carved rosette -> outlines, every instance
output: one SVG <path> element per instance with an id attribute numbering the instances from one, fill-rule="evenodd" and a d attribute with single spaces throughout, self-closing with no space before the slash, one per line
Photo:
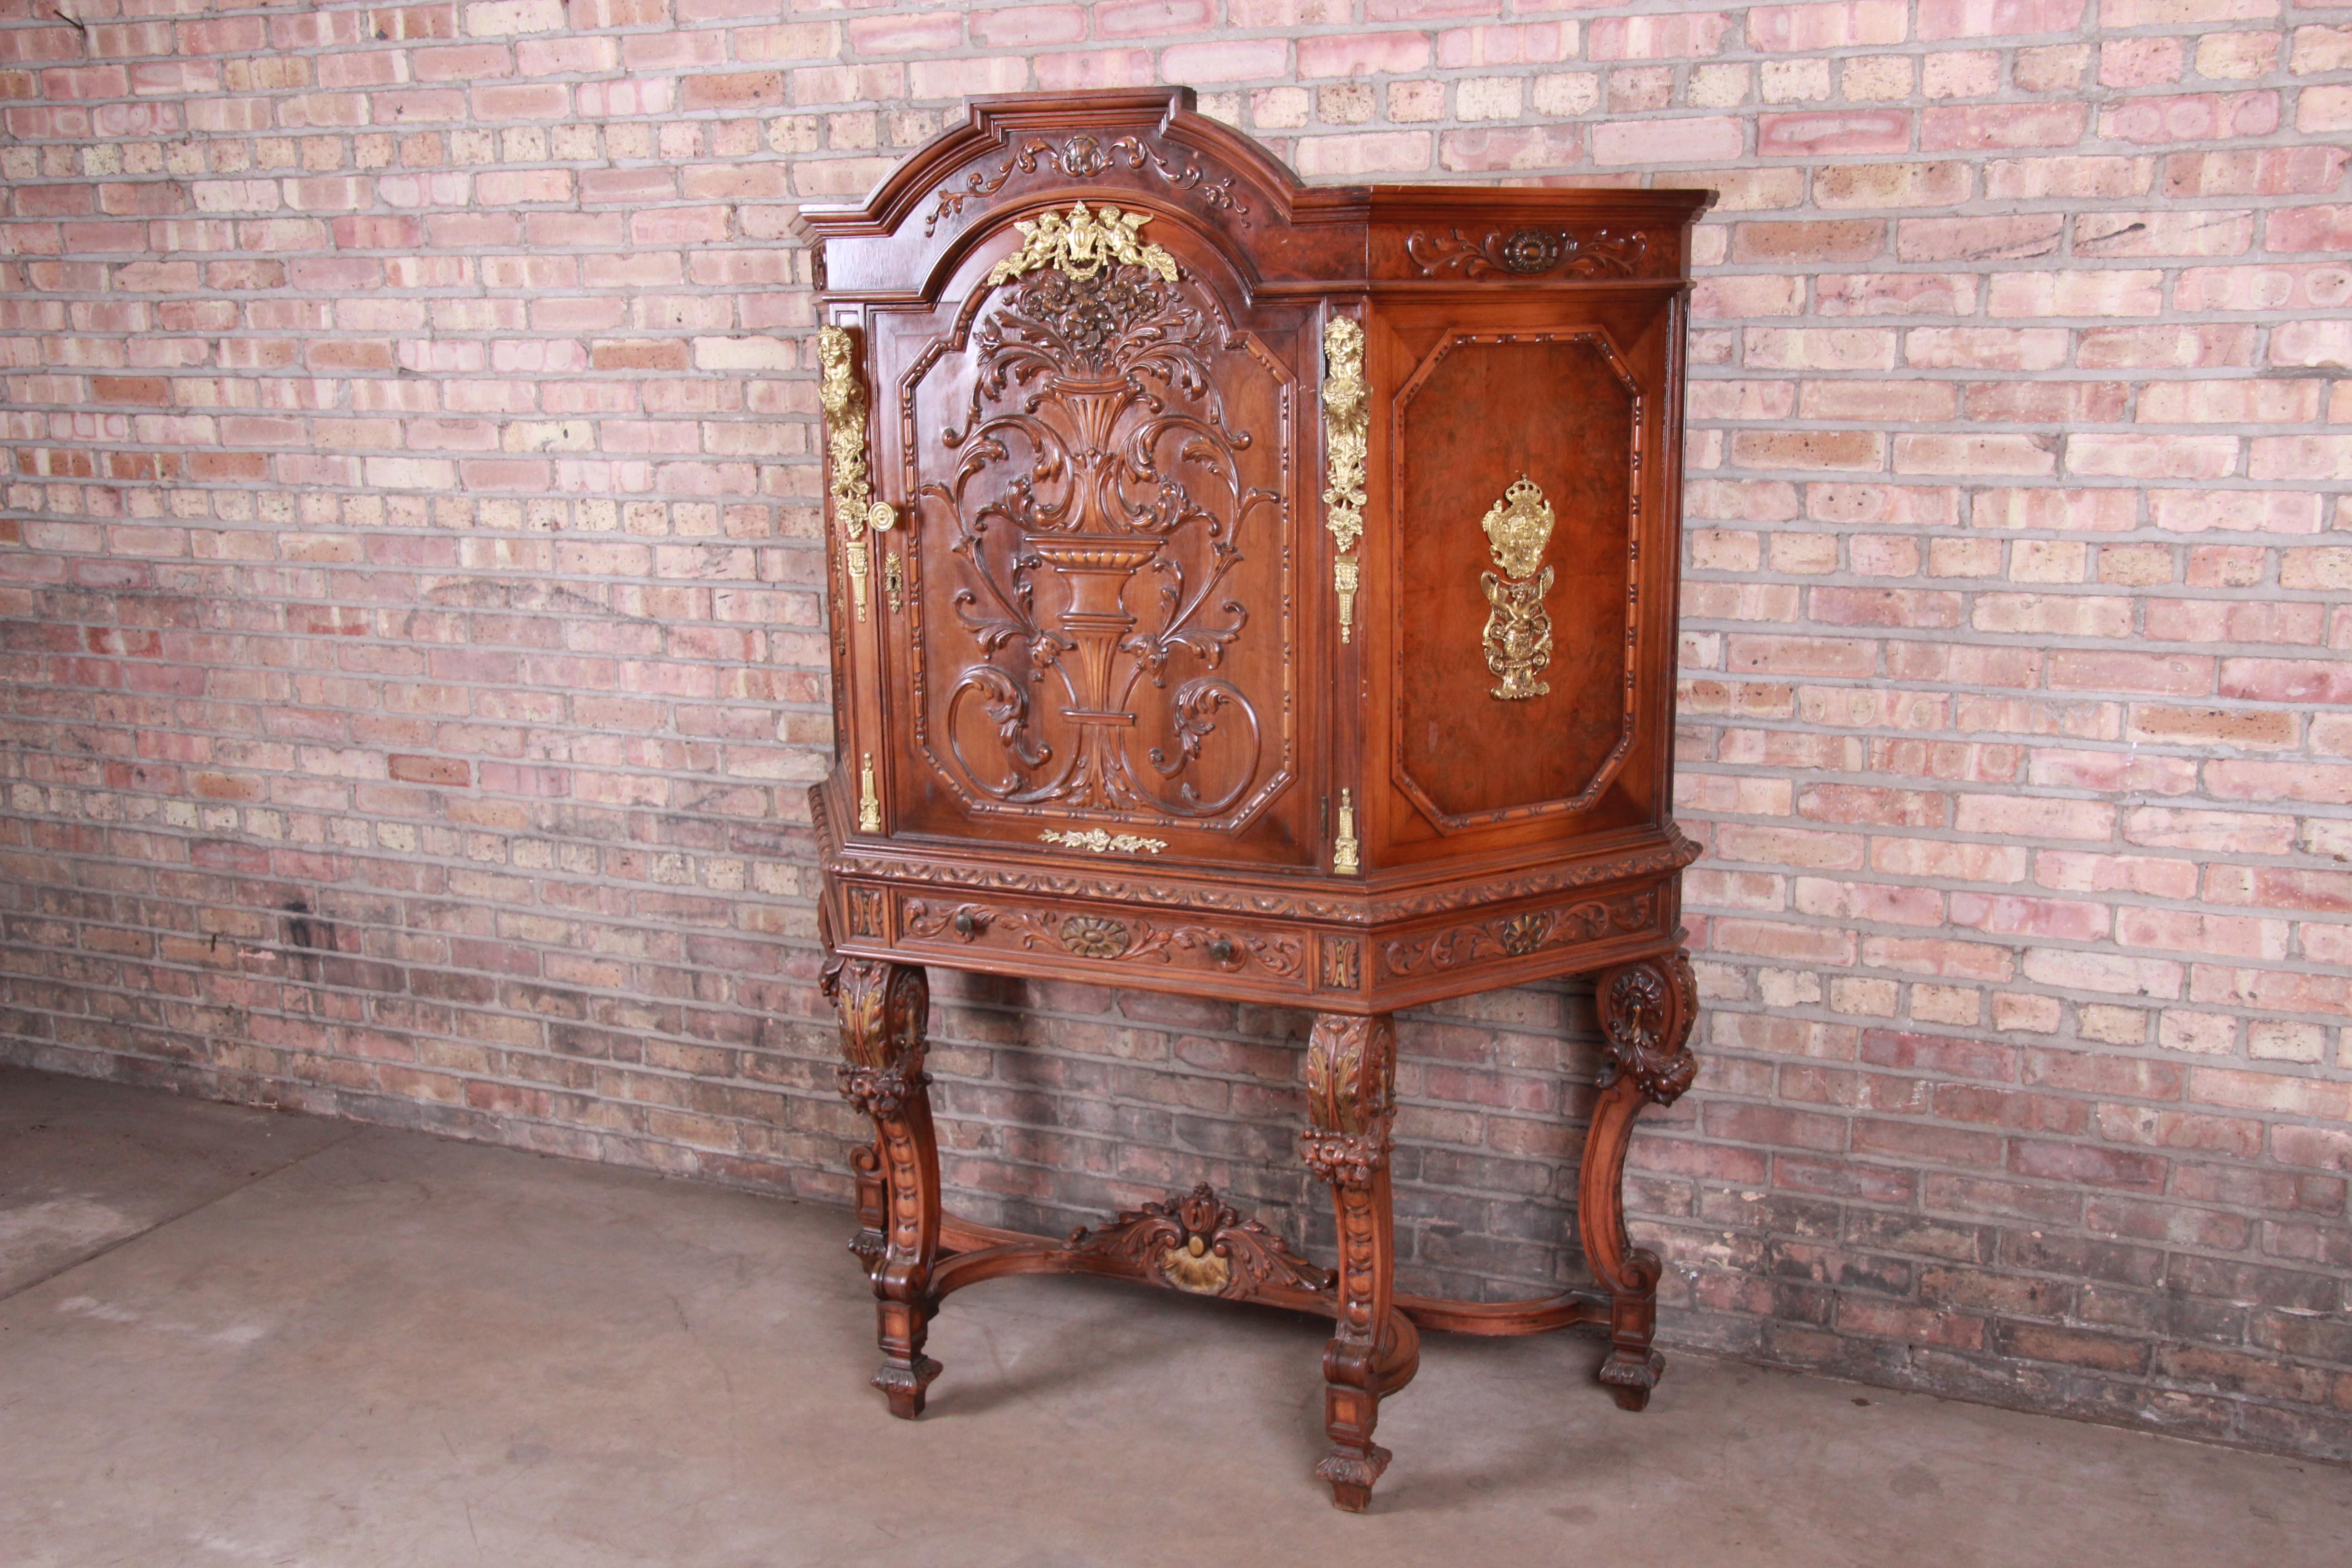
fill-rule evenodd
<path id="1" fill-rule="evenodd" d="M 1622 1076 L 1630 1079 L 1642 1096 L 1663 1106 L 1679 1098 L 1694 1081 L 1698 1063 L 1685 1045 L 1696 1016 L 1696 983 L 1686 953 L 1678 949 L 1664 955 L 1613 970 L 1601 977 L 1598 994 L 1604 1033 L 1606 1056 L 1599 1083 L 1605 1090 Z"/>

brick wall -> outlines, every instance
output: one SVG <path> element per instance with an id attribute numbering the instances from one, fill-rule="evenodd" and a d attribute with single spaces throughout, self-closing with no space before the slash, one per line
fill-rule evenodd
<path id="1" fill-rule="evenodd" d="M 1637 1231 L 1668 1255 L 1666 1336 L 1770 1361 L 2334 1457 L 2352 1456 L 2352 11 L 2258 0 L 1886 0 L 1718 9 L 1487 0 L 1161 0 L 928 8 L 732 0 L 498 0 L 415 7 L 160 0 L 0 0 L 0 338 L 5 715 L 0 1058 L 375 1119 L 838 1200 L 850 1116 L 834 1097 L 813 943 L 803 790 L 828 747 L 807 260 L 788 232 L 795 200 L 856 195 L 979 91 L 1182 80 L 1313 177 L 1710 184 L 1724 196 L 1701 235 L 1690 446 L 1684 821 L 1709 847 L 1688 886 L 1708 1012 L 1700 1088 L 1636 1139 Z M 1203 1177 L 1325 1233 L 1291 1151 L 1301 1016 L 1066 987 L 940 978 L 939 1070 L 958 1201 L 980 1214 L 1059 1226 Z M 1567 986 L 1490 995 L 1404 1022 L 1404 1239 L 1415 1284 L 1510 1294 L 1578 1274 L 1559 1207 L 1592 1059 L 1588 997 Z"/>

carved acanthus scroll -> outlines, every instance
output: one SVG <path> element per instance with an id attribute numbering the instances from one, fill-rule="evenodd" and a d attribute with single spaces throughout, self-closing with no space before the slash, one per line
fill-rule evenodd
<path id="1" fill-rule="evenodd" d="M 848 328 L 827 325 L 818 331 L 818 344 L 821 367 L 820 401 L 825 418 L 831 463 L 830 490 L 835 521 L 842 533 L 845 563 L 850 578 L 855 615 L 859 621 L 866 619 L 871 564 L 867 531 L 887 531 L 896 523 L 896 510 L 887 503 L 872 500 L 866 453 L 866 399 L 856 368 L 856 337 Z"/>
<path id="2" fill-rule="evenodd" d="M 966 570 L 948 605 L 982 652 L 948 691 L 945 725 L 962 788 L 993 802 L 1115 814 L 1130 824 L 1206 819 L 1231 811 L 1260 779 L 1265 734 L 1251 698 L 1219 671 L 1249 612 L 1224 584 L 1244 558 L 1241 539 L 1280 515 L 1280 493 L 1245 483 L 1244 459 L 1254 437 L 1228 423 L 1219 356 L 1241 346 L 1211 298 L 1162 251 L 1134 238 L 1143 215 L 1090 214 L 1081 204 L 1070 219 L 1022 225 L 1027 242 L 992 274 L 1018 278 L 971 334 L 972 384 L 962 429 L 941 432 L 944 447 L 960 455 L 950 477 L 921 486 L 916 499 L 950 529 L 949 549 Z M 1051 830 L 1046 841 L 1092 850 L 1165 847 L 1157 836 L 1080 827 Z M 1139 723 L 1146 701 L 1167 727 L 1157 742 Z M 1138 582 L 1157 584 L 1149 608 L 1132 605 Z M 1144 682 L 1168 696 L 1139 700 Z"/>
<path id="3" fill-rule="evenodd" d="M 1342 642 L 1350 641 L 1354 604 L 1360 582 L 1358 546 L 1363 531 L 1363 509 L 1366 505 L 1370 388 L 1364 378 L 1364 331 L 1354 320 L 1338 316 L 1326 324 L 1324 338 L 1328 366 L 1321 395 L 1325 412 L 1328 527 L 1335 542 L 1334 582 Z"/>
<path id="4" fill-rule="evenodd" d="M 1244 1221 L 1234 1208 L 1221 1202 L 1212 1188 L 1202 1184 L 1185 1195 L 1120 1213 L 1112 1224 L 1097 1230 L 1081 1227 L 1071 1232 L 1066 1245 L 1072 1251 L 1119 1260 L 1142 1278 L 1155 1274 L 1175 1288 L 1193 1293 L 1244 1298 L 1267 1285 L 1316 1294 L 1328 1289 L 1331 1276 L 1292 1252 L 1284 1239 L 1255 1219 Z"/>
<path id="5" fill-rule="evenodd" d="M 1599 991 L 1607 1058 L 1600 1078 L 1604 1089 L 1622 1077 L 1629 1078 L 1643 1098 L 1662 1105 L 1673 1103 L 1695 1080 L 1698 1062 L 1686 1045 L 1697 1012 L 1695 977 L 1685 952 L 1679 949 L 1656 959 L 1622 968 L 1604 976 Z"/>
<path id="6" fill-rule="evenodd" d="M 1603 228 L 1586 234 L 1524 227 L 1507 232 L 1494 228 L 1474 240 L 1457 227 L 1442 235 L 1415 230 L 1406 240 L 1406 251 L 1425 279 L 1451 272 L 1470 279 L 1501 273 L 1534 278 L 1558 269 L 1566 277 L 1635 276 L 1642 270 L 1648 250 L 1646 237 L 1638 232 L 1618 233 Z"/>
<path id="7" fill-rule="evenodd" d="M 1246 215 L 1251 208 L 1234 194 L 1233 174 L 1211 182 L 1200 163 L 1178 163 L 1134 136 L 1120 136 L 1107 144 L 1092 134 L 1079 133 L 1059 145 L 1033 137 L 1025 142 L 994 170 L 978 169 L 968 173 L 961 189 L 951 183 L 938 189 L 935 207 L 925 219 L 924 235 L 931 236 L 942 219 L 961 214 L 968 201 L 999 192 L 1014 174 L 1034 174 L 1042 166 L 1072 180 L 1091 180 L 1117 165 L 1156 174 L 1176 190 L 1188 192 L 1201 206 L 1234 215 Z M 1250 226 L 1246 218 L 1235 216 L 1242 228 Z"/>

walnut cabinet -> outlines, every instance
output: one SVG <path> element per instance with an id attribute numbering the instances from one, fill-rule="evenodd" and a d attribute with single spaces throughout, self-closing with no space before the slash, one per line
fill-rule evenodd
<path id="1" fill-rule="evenodd" d="M 1658 1259 L 1627 1243 L 1619 1188 L 1633 1117 L 1690 1084 L 1694 992 L 1679 923 L 1679 872 L 1696 852 L 1669 816 L 1688 230 L 1707 192 L 1306 186 L 1254 142 L 1197 113 L 1182 90 L 995 98 L 906 161 L 863 205 L 803 213 L 818 254 L 837 766 L 813 795 L 844 1088 L 877 1131 L 854 1159 L 891 1411 L 914 1417 L 939 1367 L 923 1353 L 927 1322 L 950 1291 L 1005 1273 L 1086 1271 L 1328 1315 L 1326 1479 L 1339 1507 L 1361 1510 L 1389 1455 L 1372 1440 L 1380 1404 L 1412 1376 L 1421 1329 L 1511 1334 L 1590 1322 L 1611 1340 L 1601 1381 L 1639 1410 L 1662 1367 L 1651 1345 Z M 1325 1268 L 1201 1188 L 1052 1241 L 943 1215 L 923 1058 L 928 965 L 1231 997 L 1311 1011 L 1303 1159 L 1335 1194 L 1339 1256 Z M 1472 1305 L 1394 1291 L 1389 1184 L 1396 1008 L 1575 973 L 1594 974 L 1607 1056 L 1580 1171 L 1578 1224 L 1596 1284 L 1544 1300 Z"/>

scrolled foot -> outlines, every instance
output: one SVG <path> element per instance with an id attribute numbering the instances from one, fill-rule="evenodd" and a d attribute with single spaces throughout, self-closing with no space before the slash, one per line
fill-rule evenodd
<path id="1" fill-rule="evenodd" d="M 1664 1358 L 1657 1352 L 1620 1347 L 1612 1350 L 1597 1373 L 1598 1381 L 1609 1388 L 1621 1409 L 1638 1413 L 1646 1407 L 1651 1392 L 1664 1373 Z"/>
<path id="2" fill-rule="evenodd" d="M 1335 1448 L 1318 1464 L 1317 1474 L 1331 1485 L 1334 1507 L 1344 1511 L 1361 1513 L 1368 1508 L 1372 1488 L 1391 1459 L 1391 1451 L 1375 1444 L 1366 1444 L 1361 1450 Z"/>
<path id="3" fill-rule="evenodd" d="M 885 1394 L 891 1415 L 902 1420 L 913 1420 L 921 1415 L 925 1407 L 927 1388 L 941 1371 L 940 1363 L 926 1356 L 917 1356 L 909 1365 L 887 1361 L 872 1378 L 872 1384 Z"/>

